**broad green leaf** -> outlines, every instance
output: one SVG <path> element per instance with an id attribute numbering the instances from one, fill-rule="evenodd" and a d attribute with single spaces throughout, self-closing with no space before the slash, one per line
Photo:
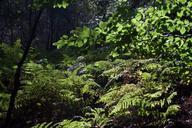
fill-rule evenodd
<path id="1" fill-rule="evenodd" d="M 123 27 L 123 25 L 119 23 L 115 26 L 118 27 L 117 30 L 118 31 L 122 31 Z"/>
<path id="2" fill-rule="evenodd" d="M 183 35 L 186 31 L 185 27 L 183 27 L 180 29 L 180 33 Z"/>
<path id="3" fill-rule="evenodd" d="M 80 36 L 81 39 L 88 38 L 90 35 L 90 29 L 87 27 L 83 27 L 82 31 L 81 31 L 79 36 Z"/>
<path id="4" fill-rule="evenodd" d="M 179 1 L 183 4 L 187 2 L 186 0 L 181 0 Z"/>
<path id="5" fill-rule="evenodd" d="M 99 27 L 103 29 L 103 28 L 107 27 L 107 23 L 105 22 L 100 22 Z"/>

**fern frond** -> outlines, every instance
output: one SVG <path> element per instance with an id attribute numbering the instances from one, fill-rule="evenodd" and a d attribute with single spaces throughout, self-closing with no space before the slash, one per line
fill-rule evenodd
<path id="1" fill-rule="evenodd" d="M 33 128 L 53 128 L 54 124 L 53 122 L 48 122 L 50 123 L 43 122 L 45 123 L 40 123 L 32 127 Z"/>

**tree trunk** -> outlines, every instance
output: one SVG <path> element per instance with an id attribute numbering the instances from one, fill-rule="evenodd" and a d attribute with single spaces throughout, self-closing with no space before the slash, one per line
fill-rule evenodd
<path id="1" fill-rule="evenodd" d="M 23 54 L 21 59 L 17 65 L 17 67 L 14 78 L 14 87 L 11 93 L 9 104 L 9 107 L 7 112 L 5 121 L 4 128 L 8 128 L 10 126 L 12 115 L 14 108 L 16 96 L 18 91 L 21 86 L 21 81 L 20 83 L 22 68 L 24 63 L 26 59 L 33 40 L 35 36 L 36 31 L 41 15 L 43 10 L 40 10 L 32 28 L 31 32 L 30 37 L 27 43 Z"/>

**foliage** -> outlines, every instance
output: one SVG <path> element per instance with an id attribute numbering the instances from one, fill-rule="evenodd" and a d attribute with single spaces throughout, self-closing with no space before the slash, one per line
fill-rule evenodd
<path id="1" fill-rule="evenodd" d="M 115 80 L 106 88 L 101 88 L 98 84 L 99 88 L 91 88 L 95 86 L 85 85 L 82 89 L 82 94 L 89 94 L 89 96 L 94 96 L 98 95 L 101 97 L 99 99 L 93 102 L 85 102 L 85 108 L 81 109 L 82 113 L 80 120 L 75 120 L 75 115 L 73 120 L 68 121 L 64 120 L 64 126 L 69 127 L 73 127 L 77 125 L 82 127 L 99 127 L 114 126 L 119 127 L 128 125 L 127 122 L 129 122 L 136 125 L 137 127 L 146 126 L 157 126 L 165 125 L 169 119 L 176 115 L 180 109 L 179 105 L 175 101 L 175 97 L 178 95 L 174 84 L 171 80 L 170 83 L 164 82 L 165 79 L 170 79 L 169 77 L 163 76 L 159 79 L 155 78 L 164 72 L 164 65 L 159 63 L 153 59 L 145 60 L 122 60 L 118 59 L 113 62 L 100 61 L 85 67 L 88 71 L 87 73 L 92 73 L 88 75 L 93 81 L 98 82 L 96 77 L 100 76 L 104 77 L 105 76 L 109 78 L 108 83 L 111 79 Z M 78 76 L 77 75 L 71 74 L 69 78 L 63 79 L 62 83 L 68 82 L 68 84 L 65 89 L 66 90 L 71 88 L 71 92 L 80 92 L 75 89 L 82 83 L 77 79 L 84 79 L 87 74 L 82 75 Z M 105 106 L 100 108 L 95 108 L 95 104 L 100 104 Z M 69 101 L 73 101 L 77 98 L 73 97 Z M 118 68 L 120 70 L 113 70 L 114 67 Z M 73 84 L 69 83 L 69 82 L 75 80 Z M 98 70 L 95 75 L 95 69 L 99 69 Z M 94 109 L 88 107 L 90 104 Z M 121 123 L 119 123 L 123 121 L 127 123 L 121 124 Z M 146 74 L 150 74 L 150 77 L 146 76 Z M 75 94 L 80 96 L 79 98 L 84 95 Z M 76 86 L 75 83 L 80 83 Z M 167 72 L 167 76 L 169 73 L 173 72 Z M 73 75 L 73 80 L 71 78 Z M 73 106 L 75 104 L 70 104 Z M 87 126 L 80 126 L 85 125 Z M 156 70 L 159 69 L 159 71 Z"/>
<path id="2" fill-rule="evenodd" d="M 69 5 L 70 2 L 73 2 L 70 0 L 47 0 L 43 1 L 39 0 L 34 0 L 33 3 L 33 7 L 37 9 L 48 7 L 52 7 L 65 8 Z"/>
<path id="3" fill-rule="evenodd" d="M 148 57 L 160 57 L 166 59 L 177 58 L 177 60 L 185 60 L 190 63 L 190 55 L 191 53 L 189 49 L 191 40 L 190 31 L 191 26 L 190 19 L 191 13 L 190 9 L 191 5 L 189 1 L 175 1 L 173 2 L 166 2 L 166 4 L 161 6 L 158 3 L 157 6 L 150 6 L 147 8 L 138 8 L 136 14 L 130 19 L 125 19 L 121 21 L 121 15 L 118 11 L 117 14 L 113 16 L 106 22 L 101 22 L 99 26 L 93 29 L 86 28 L 86 27 L 72 31 L 72 35 L 68 36 L 64 36 L 57 44 L 58 49 L 59 48 L 66 45 L 69 46 L 82 47 L 83 50 L 93 47 L 97 49 L 98 45 L 103 47 L 105 46 L 109 47 L 105 50 L 109 49 L 112 50 L 110 56 L 115 57 L 128 54 L 130 56 L 139 58 Z M 122 8 L 125 13 L 127 8 Z M 182 8 L 179 7 L 182 6 Z"/>
<path id="4" fill-rule="evenodd" d="M 48 126 L 59 128 L 84 128 L 97 127 L 104 128 L 104 127 L 107 123 L 108 122 L 108 118 L 106 117 L 103 109 L 101 108 L 97 108 L 95 109 L 91 109 L 91 111 L 87 113 L 86 112 L 86 117 L 88 118 L 83 118 L 78 121 L 72 120 L 63 120 L 62 122 L 56 123 L 55 124 L 51 122 L 49 123 L 44 123 L 46 122 L 39 124 L 38 124 L 32 127 L 33 128 L 50 127 Z"/>
<path id="5" fill-rule="evenodd" d="M 76 115 L 81 115 L 81 110 L 85 105 L 89 105 L 93 102 L 94 98 L 98 93 L 96 90 L 100 87 L 92 79 L 91 81 L 89 74 L 79 76 L 77 73 L 78 69 L 71 72 L 67 71 L 62 71 L 54 69 L 53 65 L 48 64 L 41 62 L 43 64 L 37 64 L 33 62 L 25 63 L 25 68 L 24 72 L 25 76 L 23 77 L 22 84 L 24 85 L 18 93 L 16 105 L 17 114 L 16 112 L 16 119 L 20 114 L 29 113 L 26 115 L 32 115 L 25 117 L 20 117 L 26 120 L 30 120 L 34 123 L 33 117 L 33 113 L 38 113 L 37 117 L 39 118 L 38 122 L 49 120 L 52 118 L 56 120 L 60 119 L 62 117 L 72 117 Z"/>
<path id="6" fill-rule="evenodd" d="M 0 107 L 1 105 L 0 110 L 0 120 L 4 119 L 6 110 L 7 110 L 8 106 L 9 97 L 10 95 L 6 93 L 2 92 L 0 92 Z"/>
<path id="7" fill-rule="evenodd" d="M 14 45 L 10 46 L 8 44 L 2 43 L 0 45 L 0 58 L 1 64 L 0 71 L 4 73 L 7 73 L 7 75 L 13 74 L 14 67 L 17 63 L 18 59 L 21 58 L 22 51 L 20 47 L 21 47 L 20 40 L 17 40 Z M 2 76 L 6 74 L 1 74 L 0 73 L 0 77 L 2 75 Z M 11 77 L 6 76 L 9 78 Z"/>
<path id="8" fill-rule="evenodd" d="M 4 119 L 6 110 L 7 110 L 8 106 L 9 99 L 10 93 L 11 88 L 12 90 L 13 84 L 13 80 L 15 67 L 19 58 L 21 57 L 22 51 L 20 47 L 21 47 L 20 42 L 20 40 L 17 40 L 14 45 L 10 45 L 3 43 L 0 44 L 0 120 Z"/>
<path id="9" fill-rule="evenodd" d="M 100 98 L 99 102 L 105 103 L 105 107 L 107 110 L 110 116 L 114 118 L 118 118 L 124 116 L 124 120 L 130 121 L 133 122 L 139 126 L 142 124 L 143 125 L 159 125 L 159 126 L 165 123 L 166 123 L 167 119 L 176 114 L 179 110 L 179 106 L 176 104 L 174 104 L 174 97 L 177 96 L 177 92 L 174 89 L 174 84 L 163 82 L 164 83 L 160 82 L 164 79 L 170 79 L 168 78 L 163 78 L 163 76 L 161 76 L 162 80 L 160 79 L 156 79 L 159 73 L 163 71 L 163 70 L 158 72 L 157 73 L 155 69 L 156 69 L 163 66 L 159 64 L 155 64 L 155 62 L 143 61 L 144 63 L 141 62 L 137 62 L 137 66 L 140 63 L 140 67 L 136 70 L 131 73 L 134 74 L 134 72 L 139 72 L 135 74 L 140 76 L 137 76 L 141 78 L 139 79 L 138 83 L 134 83 L 134 81 L 125 81 L 128 82 L 132 82 L 127 84 L 126 83 L 120 86 L 116 86 L 109 88 L 109 90 Z M 129 79 L 133 79 L 130 75 L 126 75 L 126 79 L 124 75 L 120 75 L 119 77 L 124 80 Z M 119 74 L 125 73 L 129 73 L 124 71 L 123 71 Z M 142 119 L 142 121 L 138 123 L 137 122 L 141 119 Z M 134 69 L 133 62 L 132 64 L 132 68 Z M 150 123 L 148 120 L 146 119 L 150 119 Z M 147 118 L 144 117 L 149 117 Z"/>
<path id="10" fill-rule="evenodd" d="M 191 85 L 192 81 L 191 64 L 192 59 L 191 56 L 192 52 L 191 47 L 191 12 L 192 2 L 184 0 L 160 1 L 136 1 L 118 0 L 115 4 L 116 10 L 107 21 L 102 21 L 97 27 L 91 28 L 85 26 L 74 30 L 68 35 L 64 35 L 55 44 L 59 49 L 64 50 L 63 55 L 64 58 L 62 62 L 55 61 L 51 64 L 49 59 L 30 59 L 24 66 L 21 82 L 23 86 L 19 90 L 17 97 L 14 114 L 14 118 L 23 120 L 28 127 L 34 125 L 35 128 L 47 127 L 80 128 L 86 128 L 97 127 L 101 128 L 108 127 L 164 127 L 172 121 L 177 124 L 177 119 L 185 107 L 186 102 L 184 99 L 190 99 L 191 95 Z M 6 72 L 6 65 L 8 70 L 14 71 L 13 66 L 19 57 L 18 44 L 12 47 L 2 44 L 0 48 L 1 57 L 0 60 L 5 60 L 9 57 L 10 66 L 2 63 L 0 68 L 1 78 Z M 44 1 L 42 4 L 39 0 L 39 5 L 55 4 L 54 1 Z M 6 109 L 5 100 L 2 100 L 0 104 L 4 105 L 0 109 Z M 8 95 L 2 92 L 0 98 L 5 99 Z M 64 2 L 64 7 L 68 5 Z"/>

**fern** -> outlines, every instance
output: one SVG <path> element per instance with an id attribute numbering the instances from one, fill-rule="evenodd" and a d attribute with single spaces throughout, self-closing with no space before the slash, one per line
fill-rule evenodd
<path id="1" fill-rule="evenodd" d="M 89 122 L 81 121 L 77 121 L 65 120 L 59 123 L 58 124 L 58 128 L 90 128 L 91 126 Z"/>
<path id="2" fill-rule="evenodd" d="M 148 117 L 152 118 L 153 122 L 152 120 L 149 124 L 150 125 L 164 124 L 167 120 L 167 119 L 176 114 L 179 110 L 179 105 L 175 104 L 174 99 L 177 94 L 177 93 L 174 89 L 175 85 L 171 83 L 164 82 L 161 80 L 166 79 L 168 79 L 168 77 L 162 77 L 161 75 L 161 79 L 157 79 L 157 78 L 161 73 L 165 71 L 163 66 L 153 60 L 143 60 L 135 61 L 137 60 L 132 60 L 132 64 L 130 68 L 129 67 L 129 71 L 130 69 L 132 74 L 136 74 L 137 71 L 141 78 L 137 84 L 127 84 L 119 86 L 113 86 L 113 88 L 111 88 L 100 98 L 99 102 L 105 103 L 105 106 L 108 110 L 111 117 L 117 117 L 125 115 L 128 118 L 134 117 L 141 118 Z M 127 70 L 125 65 L 124 65 L 119 69 L 122 70 Z M 124 71 L 122 71 L 115 76 L 117 76 L 124 72 L 124 73 L 128 73 Z M 172 73 L 170 68 L 169 67 L 170 71 L 166 73 L 168 74 Z M 110 72 L 110 70 L 106 71 L 104 72 Z M 115 83 L 112 84 L 116 85 Z"/>
<path id="3" fill-rule="evenodd" d="M 143 117 L 153 116 L 153 119 L 164 122 L 167 117 L 174 115 L 178 112 L 179 108 L 179 106 L 175 104 L 171 103 L 173 102 L 173 98 L 177 95 L 177 93 L 170 90 L 170 85 L 159 83 L 145 83 L 146 86 L 139 87 L 139 86 L 133 86 L 132 88 L 134 87 L 134 91 L 130 89 L 125 91 L 124 94 L 120 99 L 116 98 L 110 98 L 112 99 L 106 98 L 113 93 L 110 92 L 108 93 L 102 97 L 101 96 L 101 101 L 103 101 L 107 102 L 107 106 L 113 102 L 113 106 L 110 107 L 111 110 L 110 113 L 111 116 L 117 116 L 128 115 L 130 116 L 135 115 Z"/>
<path id="4" fill-rule="evenodd" d="M 40 123 L 32 127 L 33 128 L 89 128 L 91 127 L 90 123 L 83 121 L 76 121 L 68 120 L 64 120 L 61 122 L 55 123 L 51 122 L 47 123 L 46 122 L 42 123 Z"/>
<path id="5" fill-rule="evenodd" d="M 102 108 L 93 108 L 95 109 L 91 109 L 91 111 L 86 113 L 85 116 L 86 117 L 88 118 L 85 118 L 86 121 L 91 123 L 92 127 L 96 127 L 103 128 L 106 126 L 110 119 L 109 118 L 107 114 L 106 116 L 105 110 Z"/>
<path id="6" fill-rule="evenodd" d="M 106 106 L 111 106 L 113 105 L 122 98 L 123 95 L 124 97 L 124 93 L 125 94 L 130 91 L 130 92 L 134 92 L 136 89 L 137 88 L 136 85 L 132 84 L 127 84 L 125 85 L 124 85 L 120 87 L 116 87 L 109 89 L 107 93 L 102 96 L 98 102 L 101 102 L 106 103 Z"/>
<path id="7" fill-rule="evenodd" d="M 48 123 L 44 122 L 45 123 L 41 123 L 34 126 L 31 128 L 52 128 L 56 126 L 56 125 L 53 124 L 53 122 Z"/>

